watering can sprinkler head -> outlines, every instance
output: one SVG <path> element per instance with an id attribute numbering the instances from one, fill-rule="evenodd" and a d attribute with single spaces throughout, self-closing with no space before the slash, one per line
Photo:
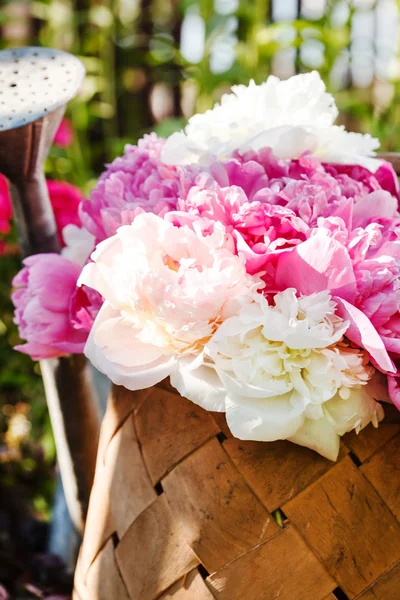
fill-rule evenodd
<path id="1" fill-rule="evenodd" d="M 23 254 L 27 255 L 40 252 L 59 251 L 56 225 L 43 172 L 44 163 L 68 102 L 77 94 L 84 78 L 85 70 L 80 60 L 68 53 L 47 48 L 26 47 L 0 51 L 0 172 L 6 176 L 11 184 L 14 212 Z"/>

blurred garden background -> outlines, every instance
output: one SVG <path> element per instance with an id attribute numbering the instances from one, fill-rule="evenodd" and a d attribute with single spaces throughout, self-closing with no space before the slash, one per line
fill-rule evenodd
<path id="1" fill-rule="evenodd" d="M 81 58 L 87 70 L 87 76 L 79 96 L 70 103 L 58 143 L 53 146 L 45 168 L 48 179 L 68 181 L 88 196 L 105 164 L 121 153 L 126 143 L 134 143 L 145 133 L 153 130 L 164 137 L 182 127 L 191 114 L 208 109 L 235 83 L 262 82 L 271 73 L 285 78 L 299 72 L 317 69 L 335 94 L 341 114 L 340 120 L 350 129 L 366 132 L 380 138 L 384 151 L 400 151 L 400 58 L 398 42 L 400 0 L 19 0 L 3 1 L 0 10 L 0 49 L 30 45 L 43 45 L 68 51 Z M 60 594 L 60 565 L 45 553 L 55 485 L 56 456 L 38 367 L 29 358 L 11 350 L 18 340 L 9 297 L 12 277 L 20 267 L 20 257 L 14 230 L 3 224 L 0 242 L 0 600 L 7 597 L 1 583 L 19 598 L 45 598 L 55 576 Z"/>

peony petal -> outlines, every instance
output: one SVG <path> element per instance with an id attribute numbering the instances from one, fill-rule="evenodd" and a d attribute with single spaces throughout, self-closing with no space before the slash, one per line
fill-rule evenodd
<path id="1" fill-rule="evenodd" d="M 302 446 L 307 447 L 317 452 L 326 458 L 332 461 L 336 461 L 339 453 L 340 443 L 340 438 L 332 424 L 325 418 L 315 420 L 306 419 L 303 424 L 294 435 L 287 439 L 290 441 Z"/>
<path id="2" fill-rule="evenodd" d="M 345 226 L 347 230 L 351 230 L 353 222 L 353 214 L 354 202 L 353 198 L 348 198 L 335 209 L 331 217 L 341 218 L 344 222 Z"/>
<path id="3" fill-rule="evenodd" d="M 219 378 L 215 369 L 212 365 L 203 364 L 192 370 L 184 359 L 179 362 L 178 368 L 173 371 L 170 378 L 172 386 L 184 397 L 192 401 L 207 410 L 218 412 L 225 412 L 225 402 L 226 392 Z"/>
<path id="4" fill-rule="evenodd" d="M 383 342 L 377 331 L 371 322 L 365 314 L 353 305 L 342 298 L 337 297 L 333 299 L 337 302 L 337 314 L 344 319 L 351 322 L 346 332 L 346 336 L 353 342 L 367 351 L 375 361 L 378 367 L 385 372 L 394 373 L 396 370 L 390 358 Z"/>
<path id="5" fill-rule="evenodd" d="M 267 249 L 262 253 L 257 253 L 251 248 L 249 246 L 240 234 L 240 233 L 235 230 L 233 233 L 233 236 L 236 242 L 237 250 L 238 255 L 243 259 L 246 265 L 246 269 L 248 273 L 253 275 L 260 273 L 265 266 L 268 259 Z"/>
<path id="6" fill-rule="evenodd" d="M 357 433 L 371 422 L 376 428 L 379 422 L 383 419 L 384 414 L 382 406 L 369 394 L 368 385 L 364 387 L 352 389 L 348 398 L 342 399 L 338 393 L 334 398 L 325 403 L 324 408 L 327 416 L 334 425 L 336 433 L 341 436 L 350 431 L 355 429 Z"/>
<path id="7" fill-rule="evenodd" d="M 266 399 L 245 398 L 232 394 L 228 394 L 226 401 L 226 417 L 228 425 L 233 435 L 238 438 L 243 440 L 266 441 L 274 441 L 280 439 L 286 439 L 294 435 L 299 428 L 303 424 L 304 418 L 300 411 L 293 408 L 290 402 L 290 394 Z"/>
<path id="8" fill-rule="evenodd" d="M 400 355 L 400 340 L 399 338 L 391 337 L 386 336 L 381 334 L 381 338 L 384 344 L 387 351 L 393 353 Z"/>
<path id="9" fill-rule="evenodd" d="M 399 196 L 399 180 L 397 175 L 391 163 L 387 161 L 379 161 L 380 163 L 379 168 L 375 171 L 375 176 L 382 188 L 386 190 L 398 198 Z"/>
<path id="10" fill-rule="evenodd" d="M 304 152 L 309 151 L 313 152 L 316 148 L 318 143 L 318 137 L 312 132 L 303 127 L 288 125 L 282 125 L 262 132 L 249 139 L 239 148 L 239 152 L 244 152 L 249 149 L 258 150 L 266 147 L 271 148 L 275 156 L 280 159 L 292 159 L 299 158 Z"/>
<path id="11" fill-rule="evenodd" d="M 389 375 L 388 378 L 388 387 L 390 398 L 395 406 L 400 410 L 400 396 L 399 377 L 397 376 Z"/>
<path id="12" fill-rule="evenodd" d="M 157 359 L 150 361 L 146 364 L 142 364 L 138 367 L 138 357 L 143 350 L 143 344 L 137 340 L 133 335 L 129 342 L 129 346 L 124 348 L 126 356 L 125 365 L 112 361 L 112 353 L 105 352 L 105 346 L 102 347 L 96 344 L 96 332 L 101 325 L 110 318 L 114 318 L 116 313 L 107 302 L 105 303 L 99 313 L 95 320 L 84 350 L 85 354 L 96 368 L 108 376 L 112 382 L 118 385 L 122 385 L 130 390 L 135 390 L 144 389 L 155 385 L 170 375 L 176 366 L 177 362 L 175 358 L 166 355 L 162 355 Z M 109 348 L 114 343 L 118 346 L 119 340 L 113 339 L 112 330 L 110 330 L 111 338 L 109 342 Z M 104 345 L 107 339 L 102 339 Z M 130 358 L 132 364 L 127 364 Z"/>
<path id="13" fill-rule="evenodd" d="M 358 199 L 353 208 L 353 228 L 361 227 L 365 227 L 370 223 L 376 221 L 379 215 L 379 219 L 391 218 L 395 215 L 397 208 L 398 200 L 388 192 L 381 190 L 377 190 Z"/>
<path id="14" fill-rule="evenodd" d="M 278 261 L 276 273 L 276 281 L 279 289 L 283 290 L 289 287 L 295 287 L 298 292 L 305 295 L 320 291 L 330 290 L 332 293 L 350 301 L 354 299 L 356 291 L 356 283 L 351 260 L 346 248 L 337 241 L 329 237 L 321 235 L 317 235 L 298 245 L 288 252 L 281 254 Z"/>
<path id="15" fill-rule="evenodd" d="M 102 349 L 107 359 L 113 362 L 118 363 L 122 366 L 139 368 L 160 359 L 163 354 L 162 349 L 154 345 L 144 343 L 138 340 L 136 336 L 137 332 L 130 325 L 126 323 L 126 319 L 122 318 L 117 311 L 108 310 L 106 306 L 103 315 L 102 320 L 96 323 L 96 327 L 93 335 L 94 342 L 98 347 Z"/>
<path id="16" fill-rule="evenodd" d="M 65 313 L 71 296 L 76 286 L 76 283 L 81 270 L 79 266 L 58 254 L 49 253 L 36 255 L 41 258 L 33 263 L 26 261 L 29 265 L 28 288 L 34 291 L 35 296 L 39 299 L 42 306 L 51 311 L 56 312 Z"/>
<path id="17" fill-rule="evenodd" d="M 248 398 L 255 398 L 259 399 L 268 398 L 273 398 L 289 392 L 294 388 L 286 379 L 280 380 L 279 379 L 273 380 L 272 378 L 261 387 L 258 387 L 249 383 L 238 380 L 235 376 L 221 370 L 217 370 L 220 378 L 228 393 Z"/>
<path id="18" fill-rule="evenodd" d="M 367 389 L 370 396 L 376 400 L 380 402 L 385 402 L 390 403 L 391 401 L 389 393 L 388 384 L 388 379 L 393 376 L 387 376 L 378 370 L 375 370 L 374 374 L 368 383 Z"/>
<path id="19" fill-rule="evenodd" d="M 57 358 L 64 355 L 68 352 L 63 352 L 58 349 L 57 348 L 36 342 L 27 342 L 29 343 L 14 346 L 14 350 L 16 350 L 20 352 L 28 355 L 34 360 L 40 360 L 50 358 Z"/>
<path id="20" fill-rule="evenodd" d="M 79 286 L 85 285 L 97 291 L 105 298 L 110 295 L 109 285 L 107 283 L 99 273 L 96 264 L 90 261 L 83 269 L 76 284 Z"/>
<path id="21" fill-rule="evenodd" d="M 167 140 L 161 153 L 161 159 L 164 164 L 169 165 L 187 165 L 199 163 L 200 165 L 202 155 L 207 153 L 207 147 L 203 146 L 199 143 L 193 140 L 188 141 L 186 135 L 182 132 L 174 132 Z"/>
<path id="22" fill-rule="evenodd" d="M 111 301 L 115 300 L 115 291 L 112 285 L 112 269 L 115 259 L 116 254 L 121 253 L 122 245 L 118 236 L 113 236 L 97 245 L 95 250 L 90 257 L 94 262 L 88 263 L 83 269 L 76 284 L 80 286 L 84 284 L 96 290 L 106 299 Z"/>
<path id="23" fill-rule="evenodd" d="M 81 228 L 73 224 L 69 224 L 63 228 L 62 233 L 65 245 L 61 252 L 62 256 L 75 263 L 83 267 L 86 263 L 95 246 L 95 237 L 85 228 Z"/>

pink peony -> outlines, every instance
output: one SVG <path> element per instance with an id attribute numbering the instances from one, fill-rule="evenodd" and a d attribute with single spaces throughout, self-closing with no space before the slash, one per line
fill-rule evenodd
<path id="1" fill-rule="evenodd" d="M 398 235 L 400 231 L 400 219 L 397 217 L 397 224 L 386 227 L 371 223 L 363 230 L 359 229 L 354 232 L 354 237 L 350 251 L 354 266 L 354 271 L 357 282 L 357 296 L 355 304 L 371 321 L 381 337 L 387 350 L 393 355 L 400 355 L 400 239 Z"/>
<path id="2" fill-rule="evenodd" d="M 381 188 L 378 179 L 364 168 L 358 167 L 322 165 L 318 159 L 308 154 L 301 156 L 299 160 L 291 161 L 278 160 L 268 148 L 255 152 L 248 152 L 241 157 L 237 155 L 224 163 L 213 161 L 208 169 L 185 168 L 181 178 L 181 196 L 178 202 L 178 212 L 168 213 L 167 218 L 177 224 L 187 222 L 186 214 L 194 218 L 201 217 L 215 222 L 221 221 L 236 241 L 237 249 L 246 259 L 247 270 L 252 273 L 265 269 L 275 261 L 275 256 L 306 240 L 317 225 L 320 218 L 333 217 L 341 218 L 351 228 L 367 215 L 376 222 L 376 214 L 380 214 L 379 223 L 386 226 L 392 217 L 397 205 L 397 200 Z M 381 169 L 391 170 L 385 164 Z M 341 172 L 336 176 L 332 175 L 337 171 Z"/>
<path id="3" fill-rule="evenodd" d="M 320 219 L 317 227 L 311 233 L 309 239 L 279 257 L 276 266 L 274 286 L 284 291 L 289 285 L 295 287 L 302 294 L 307 294 L 317 291 L 329 290 L 338 302 L 338 314 L 351 323 L 345 335 L 359 347 L 363 347 L 369 352 L 371 359 L 381 371 L 391 373 L 396 372 L 389 354 L 400 352 L 398 314 L 400 304 L 398 291 L 400 287 L 400 243 L 394 230 L 377 224 L 369 224 L 364 228 L 359 227 L 349 231 L 341 218 Z M 391 202 L 391 197 L 388 193 L 388 201 Z"/>
<path id="4" fill-rule="evenodd" d="M 390 398 L 394 405 L 400 410 L 400 381 L 399 383 L 400 375 L 400 370 L 398 369 L 396 375 L 388 375 L 388 389 Z"/>
<path id="5" fill-rule="evenodd" d="M 23 262 L 24 266 L 13 280 L 13 286 L 17 288 L 12 294 L 12 298 L 15 308 L 15 322 L 18 326 L 20 337 L 28 343 L 16 346 L 17 350 L 29 355 L 36 360 L 61 356 L 70 353 L 82 353 L 96 309 L 89 311 L 87 305 L 92 300 L 99 305 L 98 295 L 95 299 L 91 289 L 86 297 L 85 290 L 80 291 L 80 298 L 76 299 L 76 284 L 82 268 L 58 254 L 39 254 L 26 258 Z M 87 317 L 90 312 L 91 322 Z"/>
<path id="6" fill-rule="evenodd" d="M 367 169 L 359 165 L 327 164 L 324 165 L 326 172 L 330 174 L 341 183 L 342 189 L 347 189 L 347 196 L 352 196 L 357 188 L 358 194 L 364 190 L 369 193 L 378 189 L 382 189 L 399 198 L 399 181 L 392 164 L 386 161 L 381 161 L 381 165 L 373 174 Z M 358 182 L 358 186 L 354 185 Z"/>
<path id="7" fill-rule="evenodd" d="M 175 208 L 179 190 L 177 169 L 161 164 L 160 155 L 164 142 L 153 133 L 139 141 L 138 146 L 126 146 L 124 155 L 114 160 L 100 178 L 96 188 L 92 191 L 91 200 L 84 201 L 81 206 L 80 213 L 83 225 L 96 237 L 96 242 L 101 241 L 115 234 L 119 226 L 130 224 L 134 219 L 136 215 L 145 212 L 150 212 L 161 215 Z"/>
<path id="8" fill-rule="evenodd" d="M 193 218 L 202 218 L 212 222 L 221 222 L 236 243 L 237 251 L 246 257 L 248 271 L 252 273 L 261 270 L 269 258 L 275 253 L 306 239 L 306 235 L 309 228 L 293 211 L 284 207 L 261 202 L 257 200 L 250 202 L 243 189 L 237 185 L 224 188 L 208 189 L 192 188 L 184 202 L 180 200 L 179 205 L 185 210 L 168 213 L 165 218 L 176 224 L 183 224 L 188 221 L 187 213 Z"/>
<path id="9" fill-rule="evenodd" d="M 74 328 L 83 332 L 89 333 L 96 317 L 102 306 L 103 300 L 100 294 L 95 290 L 85 285 L 78 287 L 76 287 L 71 297 L 70 310 L 71 322 Z"/>
<path id="10" fill-rule="evenodd" d="M 55 135 L 54 140 L 54 144 L 62 148 L 67 147 L 71 145 L 73 141 L 73 131 L 71 122 L 67 118 L 63 118 Z"/>

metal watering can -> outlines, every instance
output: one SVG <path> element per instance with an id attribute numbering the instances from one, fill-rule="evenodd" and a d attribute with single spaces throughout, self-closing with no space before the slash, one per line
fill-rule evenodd
<path id="1" fill-rule="evenodd" d="M 45 48 L 26 47 L 0 51 L 0 172 L 9 179 L 14 215 L 23 256 L 44 252 L 59 252 L 60 248 L 55 220 L 47 189 L 43 168 L 44 163 L 68 102 L 77 94 L 84 78 L 85 70 L 80 60 L 66 52 Z M 99 429 L 99 417 L 94 399 L 95 393 L 83 355 L 41 361 L 41 368 L 56 445 L 61 476 L 69 512 L 78 531 L 82 531 L 94 475 Z"/>

